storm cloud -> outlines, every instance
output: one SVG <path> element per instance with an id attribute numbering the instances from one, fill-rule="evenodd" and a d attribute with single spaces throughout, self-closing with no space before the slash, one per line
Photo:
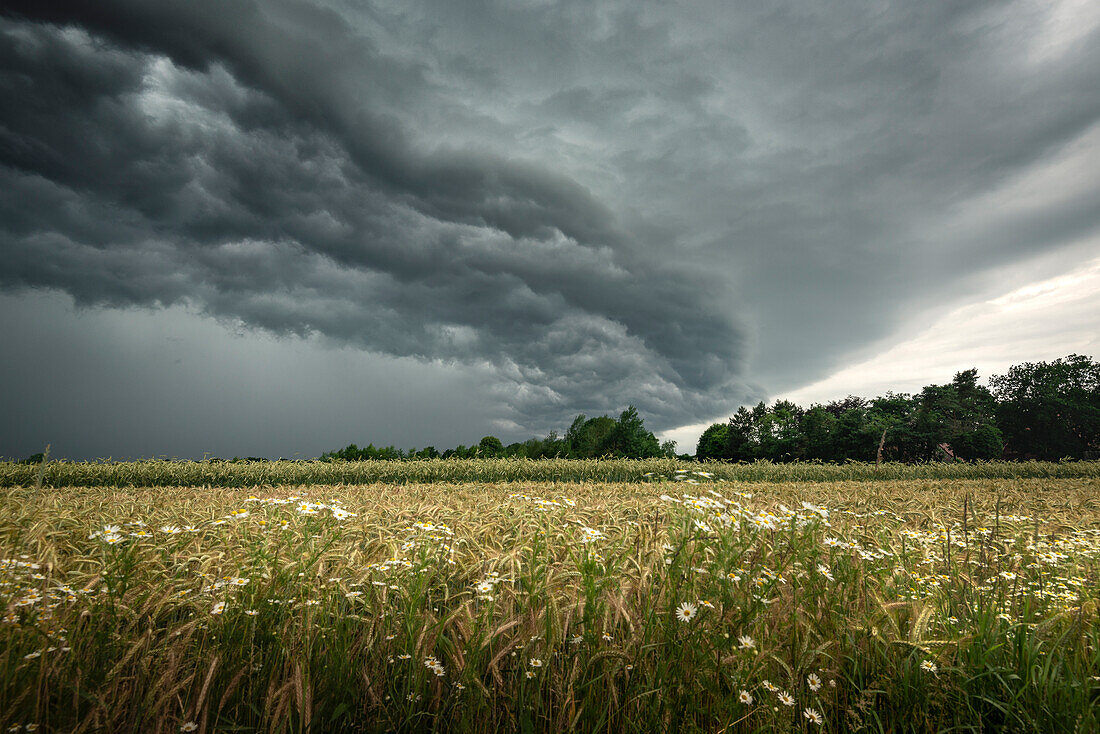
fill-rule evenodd
<path id="1" fill-rule="evenodd" d="M 79 307 L 164 309 L 183 305 L 232 325 L 481 372 L 499 419 L 527 433 L 560 426 L 578 412 L 615 411 L 632 402 L 659 430 L 718 416 L 747 400 L 809 382 L 912 320 L 977 289 L 996 268 L 1074 245 L 1100 227 L 1100 24 L 1075 16 L 1072 4 L 976 3 L 690 4 L 622 2 L 296 2 L 288 0 L 105 0 L 94 3 L 7 2 L 0 20 L 0 285 L 14 295 L 42 288 L 68 294 Z M 1052 190 L 1029 191 L 1044 175 L 1057 181 Z M 1078 175 L 1051 174 L 1060 161 Z"/>

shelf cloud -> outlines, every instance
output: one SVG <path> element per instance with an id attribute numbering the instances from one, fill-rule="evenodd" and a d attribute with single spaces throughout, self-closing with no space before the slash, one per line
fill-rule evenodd
<path id="1" fill-rule="evenodd" d="M 616 411 L 633 402 L 654 428 L 665 429 L 722 415 L 743 402 L 817 381 L 913 320 L 987 289 L 996 268 L 1064 251 L 1068 267 L 1082 258 L 1074 245 L 1100 228 L 1100 17 L 1067 3 L 779 3 L 742 7 L 716 2 L 681 8 L 649 2 L 307 2 L 303 0 L 104 0 L 94 3 L 8 2 L 0 19 L 0 288 L 14 296 L 44 289 L 68 295 L 78 308 L 166 310 L 182 306 L 240 329 L 478 373 L 498 423 L 525 434 L 560 426 L 578 412 Z"/>

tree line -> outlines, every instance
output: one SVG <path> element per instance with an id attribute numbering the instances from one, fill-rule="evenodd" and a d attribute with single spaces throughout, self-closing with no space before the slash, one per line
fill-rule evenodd
<path id="1" fill-rule="evenodd" d="M 322 454 L 321 460 L 390 460 L 446 458 L 506 458 L 513 457 L 534 459 L 547 458 L 650 458 L 675 456 L 675 442 L 660 443 L 653 433 L 647 430 L 635 407 L 631 405 L 616 419 L 606 415 L 590 418 L 582 414 L 577 416 L 563 436 L 552 430 L 545 438 L 531 438 L 525 441 L 504 445 L 500 439 L 491 435 L 482 437 L 478 443 L 468 446 L 462 445 L 440 452 L 433 446 L 417 449 L 401 450 L 393 446 L 377 447 L 371 444 L 361 448 L 353 443 L 340 450 Z"/>
<path id="2" fill-rule="evenodd" d="M 916 395 L 888 393 L 870 400 L 854 396 L 805 408 L 786 400 L 740 408 L 726 423 L 712 424 L 699 438 L 695 458 L 732 461 L 899 461 L 1021 459 L 1056 460 L 1065 458 L 1100 459 L 1100 364 L 1085 356 L 1072 355 L 1049 362 L 1025 363 L 1011 367 L 1006 374 L 990 377 L 988 388 L 978 384 L 976 368 L 957 373 L 948 385 L 929 385 Z"/>

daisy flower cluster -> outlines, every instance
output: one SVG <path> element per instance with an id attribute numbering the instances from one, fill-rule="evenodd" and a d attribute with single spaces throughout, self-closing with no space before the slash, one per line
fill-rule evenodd
<path id="1" fill-rule="evenodd" d="M 676 469 L 671 476 L 671 480 L 681 482 L 692 484 L 698 484 L 701 480 L 705 481 L 714 479 L 714 475 L 710 472 L 681 469 Z M 716 481 L 725 481 L 721 479 Z"/>
<path id="2" fill-rule="evenodd" d="M 427 656 L 424 661 L 424 665 L 438 677 L 445 677 L 445 668 L 436 656 Z"/>
<path id="3" fill-rule="evenodd" d="M 25 615 L 32 614 L 37 621 L 47 622 L 53 619 L 53 610 L 60 606 L 70 604 L 96 592 L 95 587 L 79 588 L 55 581 L 42 572 L 42 564 L 29 560 L 30 556 L 24 555 L 19 558 L 0 559 L 0 606 L 5 606 L 6 610 L 0 620 L 5 623 L 16 624 L 29 618 Z M 41 630 L 49 637 L 56 635 L 57 631 L 48 626 Z"/>
<path id="4" fill-rule="evenodd" d="M 327 510 L 332 518 L 340 521 L 357 515 L 347 510 L 339 504 L 304 501 L 300 501 L 296 507 L 296 511 L 299 515 L 308 516 L 312 516 L 320 514 Z"/>
<path id="5" fill-rule="evenodd" d="M 246 586 L 250 583 L 251 579 L 247 577 L 235 576 L 225 576 L 218 578 L 213 578 L 208 574 L 200 574 L 210 582 L 202 588 L 202 593 L 207 593 L 220 590 L 227 588 L 240 588 Z"/>
<path id="6" fill-rule="evenodd" d="M 897 532 L 898 544 L 904 544 L 910 556 L 916 559 L 911 568 L 899 565 L 893 570 L 901 581 L 898 597 L 915 600 L 935 597 L 956 581 L 960 564 L 964 566 L 968 577 L 975 580 L 974 589 L 1001 597 L 1002 606 L 996 618 L 1012 623 L 1017 620 L 1017 611 L 1028 607 L 1053 613 L 1073 611 L 1090 598 L 1090 583 L 1083 569 L 1095 569 L 1100 558 L 1100 529 L 1077 529 L 1059 537 L 1039 533 L 1040 522 L 1029 516 L 1010 515 L 1002 519 L 999 533 L 984 525 L 965 529 L 960 522 L 947 526 L 941 523 L 926 529 L 903 528 Z M 872 552 L 834 540 L 835 547 L 857 549 L 862 560 L 878 559 L 889 553 L 880 549 Z"/>
<path id="7" fill-rule="evenodd" d="M 371 563 L 366 566 L 367 570 L 385 573 L 396 570 L 408 570 L 414 567 L 413 562 L 405 558 L 400 558 L 395 557 Z M 385 585 L 385 582 L 380 582 L 381 585 Z"/>
<path id="8" fill-rule="evenodd" d="M 411 552 L 426 545 L 430 547 L 433 552 L 438 551 L 447 555 L 446 562 L 451 565 L 455 563 L 454 558 L 455 548 L 453 544 L 454 531 L 447 524 L 417 521 L 403 530 L 409 535 L 400 547 L 401 551 L 407 553 Z"/>
<path id="9" fill-rule="evenodd" d="M 774 695 L 776 703 L 789 709 L 794 708 L 797 704 L 795 696 L 787 690 L 782 689 L 767 679 L 761 681 L 760 687 L 766 692 Z M 824 716 L 812 706 L 807 706 L 801 712 L 802 718 L 817 726 L 823 726 L 825 722 Z M 744 706 L 751 707 L 757 702 L 757 698 L 748 689 L 741 689 L 738 696 L 738 702 Z M 815 673 L 811 672 L 806 678 L 807 687 L 812 694 L 816 694 L 822 687 L 821 678 Z M 831 681 L 832 687 L 835 687 L 835 682 Z"/>
<path id="10" fill-rule="evenodd" d="M 584 544 L 589 544 L 603 539 L 606 537 L 600 530 L 594 529 L 584 525 L 580 525 L 581 537 L 581 542 Z"/>
<path id="11" fill-rule="evenodd" d="M 679 498 L 664 494 L 659 496 L 660 501 L 678 504 L 693 514 L 701 516 L 693 519 L 693 524 L 696 529 L 706 533 L 715 532 L 716 528 L 739 530 L 743 525 L 749 529 L 773 531 L 792 525 L 800 529 L 812 527 L 829 527 L 829 510 L 803 501 L 801 509 L 795 510 L 779 504 L 779 514 L 766 510 L 753 511 L 743 506 L 739 500 L 729 500 L 720 493 L 708 488 L 706 497 L 684 493 Z M 752 494 L 741 494 L 742 498 L 751 498 Z"/>
<path id="12" fill-rule="evenodd" d="M 560 496 L 557 500 L 544 499 L 540 497 L 519 493 L 513 493 L 509 495 L 509 499 L 519 499 L 534 504 L 537 511 L 549 511 L 553 508 L 569 507 L 573 507 L 577 504 L 574 500 Z"/>
<path id="13" fill-rule="evenodd" d="M 297 495 L 293 495 L 283 498 L 272 497 L 268 498 L 261 498 L 253 495 L 246 499 L 244 503 L 257 504 L 264 506 L 276 508 L 290 506 L 299 516 L 318 516 L 326 513 L 334 519 L 340 521 L 358 516 L 352 512 L 345 508 L 342 501 L 338 499 L 332 499 L 325 502 L 319 502 Z M 250 513 L 247 509 L 241 508 L 233 511 L 222 519 L 231 520 L 239 520 L 248 517 Z"/>
<path id="14" fill-rule="evenodd" d="M 492 601 L 494 597 L 493 595 L 495 586 L 505 580 L 495 571 L 490 571 L 485 578 L 475 585 L 475 591 L 479 599 L 486 601 Z"/>

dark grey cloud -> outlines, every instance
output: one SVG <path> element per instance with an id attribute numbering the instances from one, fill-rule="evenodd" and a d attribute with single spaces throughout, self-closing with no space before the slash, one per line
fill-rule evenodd
<path id="1" fill-rule="evenodd" d="M 439 449 L 475 442 L 486 432 L 499 432 L 494 397 L 475 369 L 447 367 L 409 358 L 395 358 L 354 348 L 319 348 L 316 337 L 305 340 L 279 338 L 244 326 L 197 318 L 182 305 L 158 309 L 72 309 L 63 293 L 37 293 L 32 295 L 0 294 L 0 339 L 20 356 L 5 366 L 5 387 L 0 393 L 0 457 L 23 458 L 51 446 L 53 457 L 134 459 L 145 457 L 186 458 L 249 456 L 311 458 L 353 442 L 407 448 L 434 445 Z"/>
<path id="2" fill-rule="evenodd" d="M 713 418 L 747 399 L 805 384 L 913 318 L 975 288 L 989 270 L 1065 246 L 1100 226 L 1100 176 L 1080 176 L 1032 208 L 1004 197 L 1060 156 L 1097 157 L 1089 135 L 1100 120 L 1100 29 L 1054 23 L 1059 7 L 1043 3 L 774 3 L 736 7 L 719 1 L 683 7 L 653 2 L 302 2 L 110 0 L 96 3 L 7 3 L 0 24 L 0 285 L 11 291 L 55 288 L 84 306 L 163 308 L 177 305 L 246 327 L 482 371 L 499 419 L 523 432 L 555 427 L 576 412 L 614 410 L 632 401 L 659 428 Z"/>
<path id="3" fill-rule="evenodd" d="M 330 12 L 299 6 L 290 31 L 248 3 L 231 6 L 241 17 L 208 26 L 210 7 L 97 7 L 74 15 L 46 12 L 45 23 L 8 20 L 6 159 L 7 285 L 59 288 L 82 304 L 165 305 L 183 301 L 276 333 L 321 334 L 388 354 L 492 364 L 515 397 L 511 407 L 524 422 L 558 420 L 578 406 L 608 409 L 636 397 L 669 421 L 682 420 L 728 387 L 744 341 L 734 320 L 700 304 L 685 282 L 705 275 L 656 261 L 634 248 L 612 212 L 580 184 L 546 166 L 505 157 L 484 148 L 440 145 L 418 152 L 380 109 L 404 101 L 406 85 L 421 83 L 419 70 L 373 53 L 370 43 Z M 47 201 L 73 215 L 44 222 L 42 209 L 26 210 L 22 203 Z"/>

